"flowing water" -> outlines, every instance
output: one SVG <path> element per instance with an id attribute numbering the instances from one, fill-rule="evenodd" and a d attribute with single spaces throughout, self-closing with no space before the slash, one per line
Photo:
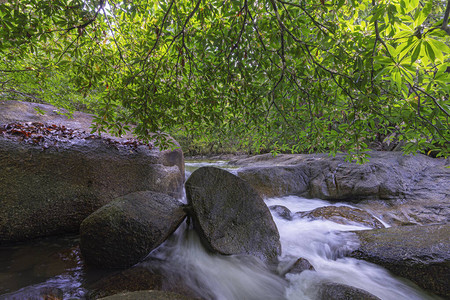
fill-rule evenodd
<path id="1" fill-rule="evenodd" d="M 206 299 L 228 300 L 263 299 L 317 299 L 317 291 L 321 283 L 328 282 L 341 283 L 363 289 L 382 299 L 390 300 L 439 299 L 435 296 L 426 293 L 408 281 L 395 277 L 381 267 L 356 259 L 344 257 L 344 254 L 355 248 L 358 242 L 355 234 L 348 231 L 369 229 L 364 227 L 338 224 L 330 221 L 295 218 L 289 221 L 278 216 L 272 215 L 280 233 L 282 248 L 282 256 L 277 270 L 269 270 L 262 262 L 250 256 L 224 256 L 211 253 L 205 250 L 197 235 L 189 225 L 183 224 L 170 239 L 150 254 L 147 260 L 139 265 L 151 269 L 157 268 L 168 281 L 180 282 L 197 296 Z M 58 288 L 64 292 L 64 298 L 84 298 L 88 290 L 89 283 L 101 278 L 106 273 L 86 268 L 83 263 L 77 245 L 78 241 L 75 236 L 49 242 L 39 242 L 11 247 L 0 247 L 0 295 L 0 299 L 24 299 L 43 288 Z M 331 205 L 351 205 L 344 203 L 331 203 L 318 199 L 309 199 L 293 196 L 266 199 L 267 206 L 282 205 L 294 212 L 311 210 L 319 207 Z M 287 274 L 285 279 L 276 273 L 281 273 L 300 257 L 308 260 L 314 267 L 316 271 L 304 271 L 299 274 Z M 197 168 L 211 163 L 192 163 L 186 162 L 187 176 Z M 220 162 L 213 165 L 227 169 L 226 162 Z M 57 255 L 59 264 L 50 258 Z M 16 290 L 26 285 L 18 292 L 5 294 Z M 61 263 L 66 256 L 66 265 Z M 23 259 L 32 261 L 23 263 Z"/>

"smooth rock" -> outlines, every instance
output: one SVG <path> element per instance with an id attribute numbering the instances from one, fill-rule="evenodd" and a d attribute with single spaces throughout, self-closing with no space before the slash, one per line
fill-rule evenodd
<path id="1" fill-rule="evenodd" d="M 273 205 L 268 208 L 280 217 L 286 220 L 292 220 L 292 214 L 290 210 L 286 207 L 281 205 Z"/>
<path id="2" fill-rule="evenodd" d="M 130 292 L 142 290 L 158 290 L 162 289 L 163 282 L 164 278 L 159 274 L 154 273 L 147 268 L 136 266 L 108 276 L 101 279 L 88 287 L 90 291 L 86 299 L 97 299 L 125 292 Z"/>
<path id="3" fill-rule="evenodd" d="M 271 197 L 283 195 L 301 194 L 307 191 L 308 189 L 309 178 L 303 169 L 290 166 L 281 166 L 276 168 L 268 167 L 241 169 L 238 172 L 238 176 L 247 181 L 263 197 Z"/>
<path id="4" fill-rule="evenodd" d="M 316 220 L 318 219 L 322 220 L 324 219 L 332 221 L 340 224 L 362 226 L 373 228 L 384 228 L 385 226 L 377 219 L 373 216 L 367 212 L 360 209 L 346 206 L 326 206 L 317 208 L 311 211 L 303 212 L 296 212 L 294 216 Z"/>
<path id="5" fill-rule="evenodd" d="M 311 271 L 315 271 L 315 269 L 313 266 L 307 259 L 303 258 L 298 258 L 294 263 L 290 265 L 282 272 L 281 271 L 282 276 L 286 276 L 286 274 L 299 274 L 303 272 L 308 270 Z"/>
<path id="6" fill-rule="evenodd" d="M 324 283 L 320 285 L 317 297 L 318 300 L 377 300 L 381 300 L 381 299 L 368 292 L 361 289 L 355 287 L 337 283 Z"/>
<path id="7" fill-rule="evenodd" d="M 170 151 L 163 151 L 145 146 L 132 147 L 121 144 L 126 139 L 116 139 L 116 144 L 109 142 L 106 135 L 83 138 L 63 139 L 55 145 L 46 145 L 28 144 L 18 138 L 12 139 L 0 134 L 0 223 L 0 244 L 57 234 L 78 232 L 81 221 L 97 209 L 117 197 L 137 191 L 150 190 L 169 194 L 175 197 L 181 197 L 184 183 L 184 161 L 181 149 Z M 44 122 L 75 129 L 79 132 L 90 132 L 90 125 L 92 121 L 92 115 L 75 112 L 72 120 L 55 112 L 56 107 L 41 104 L 12 101 L 0 101 L 0 124 L 15 122 Z M 38 114 L 34 108 L 44 111 L 44 115 Z"/>
<path id="8" fill-rule="evenodd" d="M 192 173 L 185 185 L 187 198 L 191 208 L 191 215 L 194 221 L 194 225 L 202 240 L 209 249 L 226 255 L 237 254 L 246 254 L 255 256 L 266 262 L 276 262 L 278 256 L 281 252 L 281 247 L 279 233 L 268 208 L 257 192 L 242 179 L 224 170 L 212 167 L 202 167 Z"/>
<path id="9" fill-rule="evenodd" d="M 87 263 L 93 264 L 105 268 L 124 268 L 135 264 L 147 256 L 150 251 L 154 249 L 167 239 L 176 229 L 185 218 L 185 214 L 181 202 L 165 194 L 147 191 L 143 192 L 137 192 L 120 197 L 109 203 L 93 213 L 84 220 L 80 227 L 80 249 Z"/>
<path id="10" fill-rule="evenodd" d="M 412 281 L 422 288 L 429 291 L 446 298 L 450 298 L 450 287 L 449 283 L 450 273 L 450 224 L 443 225 L 411 226 L 393 227 L 382 229 L 362 231 L 355 232 L 358 236 L 361 243 L 358 249 L 353 251 L 350 256 L 368 261 L 382 266 L 398 276 L 406 278 Z"/>
<path id="11" fill-rule="evenodd" d="M 333 201 L 349 201 L 370 212 L 389 224 L 395 225 L 414 224 L 437 224 L 450 222 L 450 159 L 434 158 L 419 154 L 415 155 L 404 155 L 400 152 L 391 152 L 371 151 L 370 156 L 370 161 L 361 165 L 345 161 L 345 156 L 341 154 L 331 157 L 325 154 L 299 154 L 295 155 L 281 154 L 276 157 L 268 154 L 230 161 L 230 165 L 243 166 L 237 172 L 239 176 L 243 178 L 263 195 L 277 196 L 294 195 L 310 198 L 317 198 Z M 277 174 L 276 180 L 272 174 Z M 269 179 L 276 183 L 274 185 Z"/>
<path id="12" fill-rule="evenodd" d="M 41 299 L 50 300 L 63 300 L 64 296 L 63 292 L 60 288 L 49 286 L 36 287 L 30 286 L 32 287 L 27 287 L 15 292 L 0 295 L 0 300 L 21 300 L 25 299 L 30 300 L 43 300 Z"/>
<path id="13" fill-rule="evenodd" d="M 196 299 L 171 292 L 151 290 L 145 291 L 139 291 L 122 293 L 98 299 L 109 300 L 192 300 Z"/>

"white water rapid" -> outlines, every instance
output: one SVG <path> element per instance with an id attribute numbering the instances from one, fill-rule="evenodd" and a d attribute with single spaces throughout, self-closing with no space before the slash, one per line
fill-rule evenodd
<path id="1" fill-rule="evenodd" d="M 297 218 L 289 221 L 277 216 L 273 215 L 281 237 L 282 249 L 279 271 L 301 257 L 307 259 L 314 267 L 316 271 L 304 271 L 299 274 L 287 274 L 286 279 L 269 270 L 259 261 L 250 257 L 240 256 L 225 256 L 208 253 L 202 245 L 196 233 L 184 226 L 178 229 L 173 238 L 151 253 L 148 266 L 160 260 L 162 272 L 174 281 L 182 280 L 187 287 L 204 299 L 230 300 L 271 299 L 317 299 L 318 286 L 323 282 L 336 282 L 363 289 L 382 299 L 389 300 L 440 299 L 422 291 L 416 286 L 400 278 L 396 278 L 383 268 L 364 261 L 344 257 L 345 253 L 355 248 L 358 242 L 355 235 L 349 231 L 369 229 L 364 227 L 344 225 L 322 220 L 309 221 L 305 219 Z M 266 205 L 282 205 L 294 212 L 311 210 L 318 207 L 330 205 L 349 205 L 342 203 L 331 203 L 317 199 L 309 199 L 293 196 L 266 199 Z M 187 172 L 206 164 L 187 164 Z"/>

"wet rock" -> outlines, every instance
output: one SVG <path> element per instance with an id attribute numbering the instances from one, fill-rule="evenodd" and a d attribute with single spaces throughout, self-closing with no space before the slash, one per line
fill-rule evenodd
<path id="1" fill-rule="evenodd" d="M 388 224 L 392 226 L 406 226 L 413 225 L 436 224 L 445 224 L 450 223 L 450 205 L 448 200 L 446 199 L 440 201 L 430 200 L 388 200 L 387 201 L 373 200 L 362 201 L 355 205 L 374 214 Z"/>
<path id="2" fill-rule="evenodd" d="M 15 292 L 6 294 L 0 295 L 0 300 L 20 300 L 24 299 L 31 300 L 43 300 L 41 299 L 50 300 L 63 300 L 64 298 L 63 291 L 56 287 L 48 286 L 36 287 L 30 286 L 32 287 L 27 287 Z"/>
<path id="3" fill-rule="evenodd" d="M 309 218 L 314 220 L 318 219 L 322 220 L 324 219 L 332 221 L 336 223 L 348 225 L 352 225 L 363 226 L 373 228 L 384 228 L 385 226 L 377 219 L 373 216 L 367 212 L 363 210 L 346 206 L 327 206 L 323 207 L 320 207 L 308 212 L 299 212 L 295 213 L 295 216 L 300 217 L 304 217 Z"/>
<path id="4" fill-rule="evenodd" d="M 294 263 L 289 266 L 282 272 L 281 272 L 283 277 L 284 276 L 289 273 L 292 274 L 299 274 L 306 270 L 315 271 L 315 269 L 307 259 L 303 258 L 298 258 Z"/>
<path id="5" fill-rule="evenodd" d="M 53 111 L 57 109 L 49 105 L 12 101 L 0 102 L 0 125 L 12 122 L 39 122 L 53 125 L 66 130 L 53 136 L 54 142 L 43 144 L 31 142 L 25 138 L 29 133 L 12 136 L 6 131 L 0 134 L 0 226 L 0 244 L 45 236 L 78 231 L 82 220 L 97 209 L 117 197 L 137 191 L 150 190 L 169 194 L 175 197 L 181 196 L 184 182 L 184 161 L 181 149 L 173 151 L 163 151 L 143 145 L 126 144 L 126 139 L 113 138 L 107 135 L 91 136 L 89 127 L 93 119 L 92 115 L 75 112 L 72 120 Z M 35 108 L 42 110 L 44 115 L 37 113 Z"/>
<path id="6" fill-rule="evenodd" d="M 146 291 L 141 291 L 121 293 L 103 298 L 99 299 L 110 300 L 148 300 L 150 299 L 155 300 L 193 300 L 196 298 L 192 298 L 171 292 L 160 291 L 152 290 L 148 290 Z"/>
<path id="7" fill-rule="evenodd" d="M 143 263 L 103 278 L 92 284 L 88 288 L 90 291 L 86 298 L 90 300 L 127 292 L 150 290 L 156 290 L 176 293 L 188 297 L 196 298 L 196 293 L 186 285 L 182 278 L 175 278 L 178 280 L 172 280 L 170 272 L 167 275 L 167 271 L 160 268 L 162 262 L 158 260 L 147 260 Z"/>
<path id="8" fill-rule="evenodd" d="M 275 168 L 270 167 L 248 168 L 240 169 L 237 175 L 246 181 L 263 197 L 272 197 L 282 195 L 290 195 L 301 194 L 307 191 L 308 187 L 308 178 L 303 169 L 289 166 L 282 166 Z"/>
<path id="9" fill-rule="evenodd" d="M 389 228 L 356 232 L 361 242 L 359 248 L 353 251 L 350 256 L 360 259 L 366 260 L 384 267 L 396 275 L 411 280 L 419 286 L 434 293 L 446 298 L 450 298 L 450 287 L 448 283 L 450 276 L 450 224 L 443 225 L 414 226 L 392 227 Z"/>
<path id="10" fill-rule="evenodd" d="M 280 217 L 286 220 L 292 220 L 292 217 L 291 212 L 287 207 L 280 205 L 273 205 L 268 208 Z"/>
<path id="11" fill-rule="evenodd" d="M 93 264 L 105 268 L 124 268 L 135 264 L 144 258 L 152 250 L 164 242 L 173 231 L 178 227 L 185 217 L 185 213 L 180 202 L 165 194 L 147 191 L 133 193 L 116 199 L 93 213 L 84 220 L 80 227 L 80 245 L 81 251 L 87 263 Z"/>
<path id="12" fill-rule="evenodd" d="M 202 167 L 192 173 L 185 185 L 187 198 L 190 205 L 195 227 L 206 246 L 212 250 L 224 254 L 247 254 L 255 256 L 267 262 L 275 262 L 281 251 L 281 247 L 279 233 L 268 208 L 257 192 L 242 179 L 224 170 L 212 167 Z"/>
<path id="13" fill-rule="evenodd" d="M 329 299 L 338 300 L 381 300 L 377 297 L 368 292 L 358 288 L 342 284 L 336 283 L 325 283 L 320 286 L 318 292 L 317 299 L 322 300 L 331 300 Z"/>
<path id="14" fill-rule="evenodd" d="M 106 277 L 101 279 L 90 286 L 89 289 L 88 299 L 96 299 L 109 296 L 120 293 L 144 290 L 160 290 L 162 287 L 164 278 L 159 274 L 153 272 L 149 269 L 137 266 Z"/>
<path id="15" fill-rule="evenodd" d="M 371 212 L 390 224 L 427 224 L 446 223 L 450 222 L 450 171 L 447 167 L 450 163 L 450 159 L 438 159 L 419 154 L 415 155 L 404 155 L 399 152 L 390 152 L 372 151 L 370 161 L 362 165 L 345 161 L 345 155 L 338 155 L 331 157 L 324 154 L 307 154 L 291 155 L 283 154 L 276 157 L 269 155 L 262 155 L 229 162 L 231 164 L 245 167 L 238 170 L 238 174 L 253 186 L 261 195 L 282 196 L 291 194 L 310 198 L 318 198 L 327 200 L 350 201 Z"/>

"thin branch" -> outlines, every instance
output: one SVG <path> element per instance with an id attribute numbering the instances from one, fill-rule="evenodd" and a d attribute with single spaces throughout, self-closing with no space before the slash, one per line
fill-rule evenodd
<path id="1" fill-rule="evenodd" d="M 276 1 L 281 3 L 284 5 L 288 5 L 300 8 L 312 21 L 321 32 L 322 30 L 322 33 L 327 34 L 323 29 L 324 28 L 331 32 L 333 31 L 329 30 L 331 29 L 315 20 L 315 18 L 308 13 L 301 5 L 295 3 L 287 2 L 280 0 L 276 0 Z"/>
<path id="2" fill-rule="evenodd" d="M 61 54 L 56 62 L 56 64 L 58 64 L 62 58 L 76 41 L 80 38 L 80 35 L 77 35 L 77 36 L 64 50 Z"/>
<path id="3" fill-rule="evenodd" d="M 448 29 L 448 24 L 450 12 L 450 0 L 448 0 L 446 10 L 444 14 L 443 23 L 441 27 L 442 29 L 448 33 L 449 27 Z"/>
<path id="4" fill-rule="evenodd" d="M 153 52 L 157 45 L 162 34 L 163 27 L 165 23 L 173 5 L 175 0 L 172 0 L 164 16 L 160 26 L 157 32 L 157 37 L 155 42 L 152 48 L 147 54 L 144 60 L 144 62 L 147 61 L 147 60 Z M 145 67 L 145 62 L 144 65 Z"/>
<path id="5" fill-rule="evenodd" d="M 416 90 L 419 91 L 431 99 L 440 110 L 448 117 L 450 117 L 450 113 L 445 110 L 438 102 L 436 98 L 431 95 L 421 88 L 417 87 L 412 87 L 412 88 L 415 92 L 417 94 Z"/>
<path id="6" fill-rule="evenodd" d="M 418 98 L 417 101 L 417 113 L 420 119 L 427 123 L 434 128 L 439 135 L 447 142 L 450 142 L 441 132 L 438 128 L 427 119 L 424 117 L 422 115 L 420 111 L 421 109 L 421 98 L 420 96 L 414 88 L 412 89 Z"/>
<path id="7" fill-rule="evenodd" d="M 105 16 L 106 21 L 110 30 L 113 40 L 118 50 L 119 54 L 120 57 L 124 64 L 128 66 L 129 67 L 123 56 L 122 51 L 120 47 L 117 42 L 116 38 L 115 37 L 114 30 L 113 30 L 110 22 L 105 10 L 102 7 L 102 10 Z"/>
<path id="8" fill-rule="evenodd" d="M 243 22 L 238 38 L 236 42 L 231 49 L 229 55 L 227 56 L 227 60 L 229 60 L 233 52 L 237 47 L 242 37 L 243 33 L 245 29 L 247 17 L 248 10 L 247 5 L 247 0 L 245 0 L 244 4 L 240 11 L 240 13 L 245 9 L 244 19 Z"/>
<path id="9" fill-rule="evenodd" d="M 35 96 L 31 94 L 26 93 L 13 89 L 7 89 L 9 90 L 4 90 L 5 93 L 13 93 L 21 95 L 21 96 L 33 99 L 33 100 L 42 102 L 42 99 L 38 98 Z"/>

